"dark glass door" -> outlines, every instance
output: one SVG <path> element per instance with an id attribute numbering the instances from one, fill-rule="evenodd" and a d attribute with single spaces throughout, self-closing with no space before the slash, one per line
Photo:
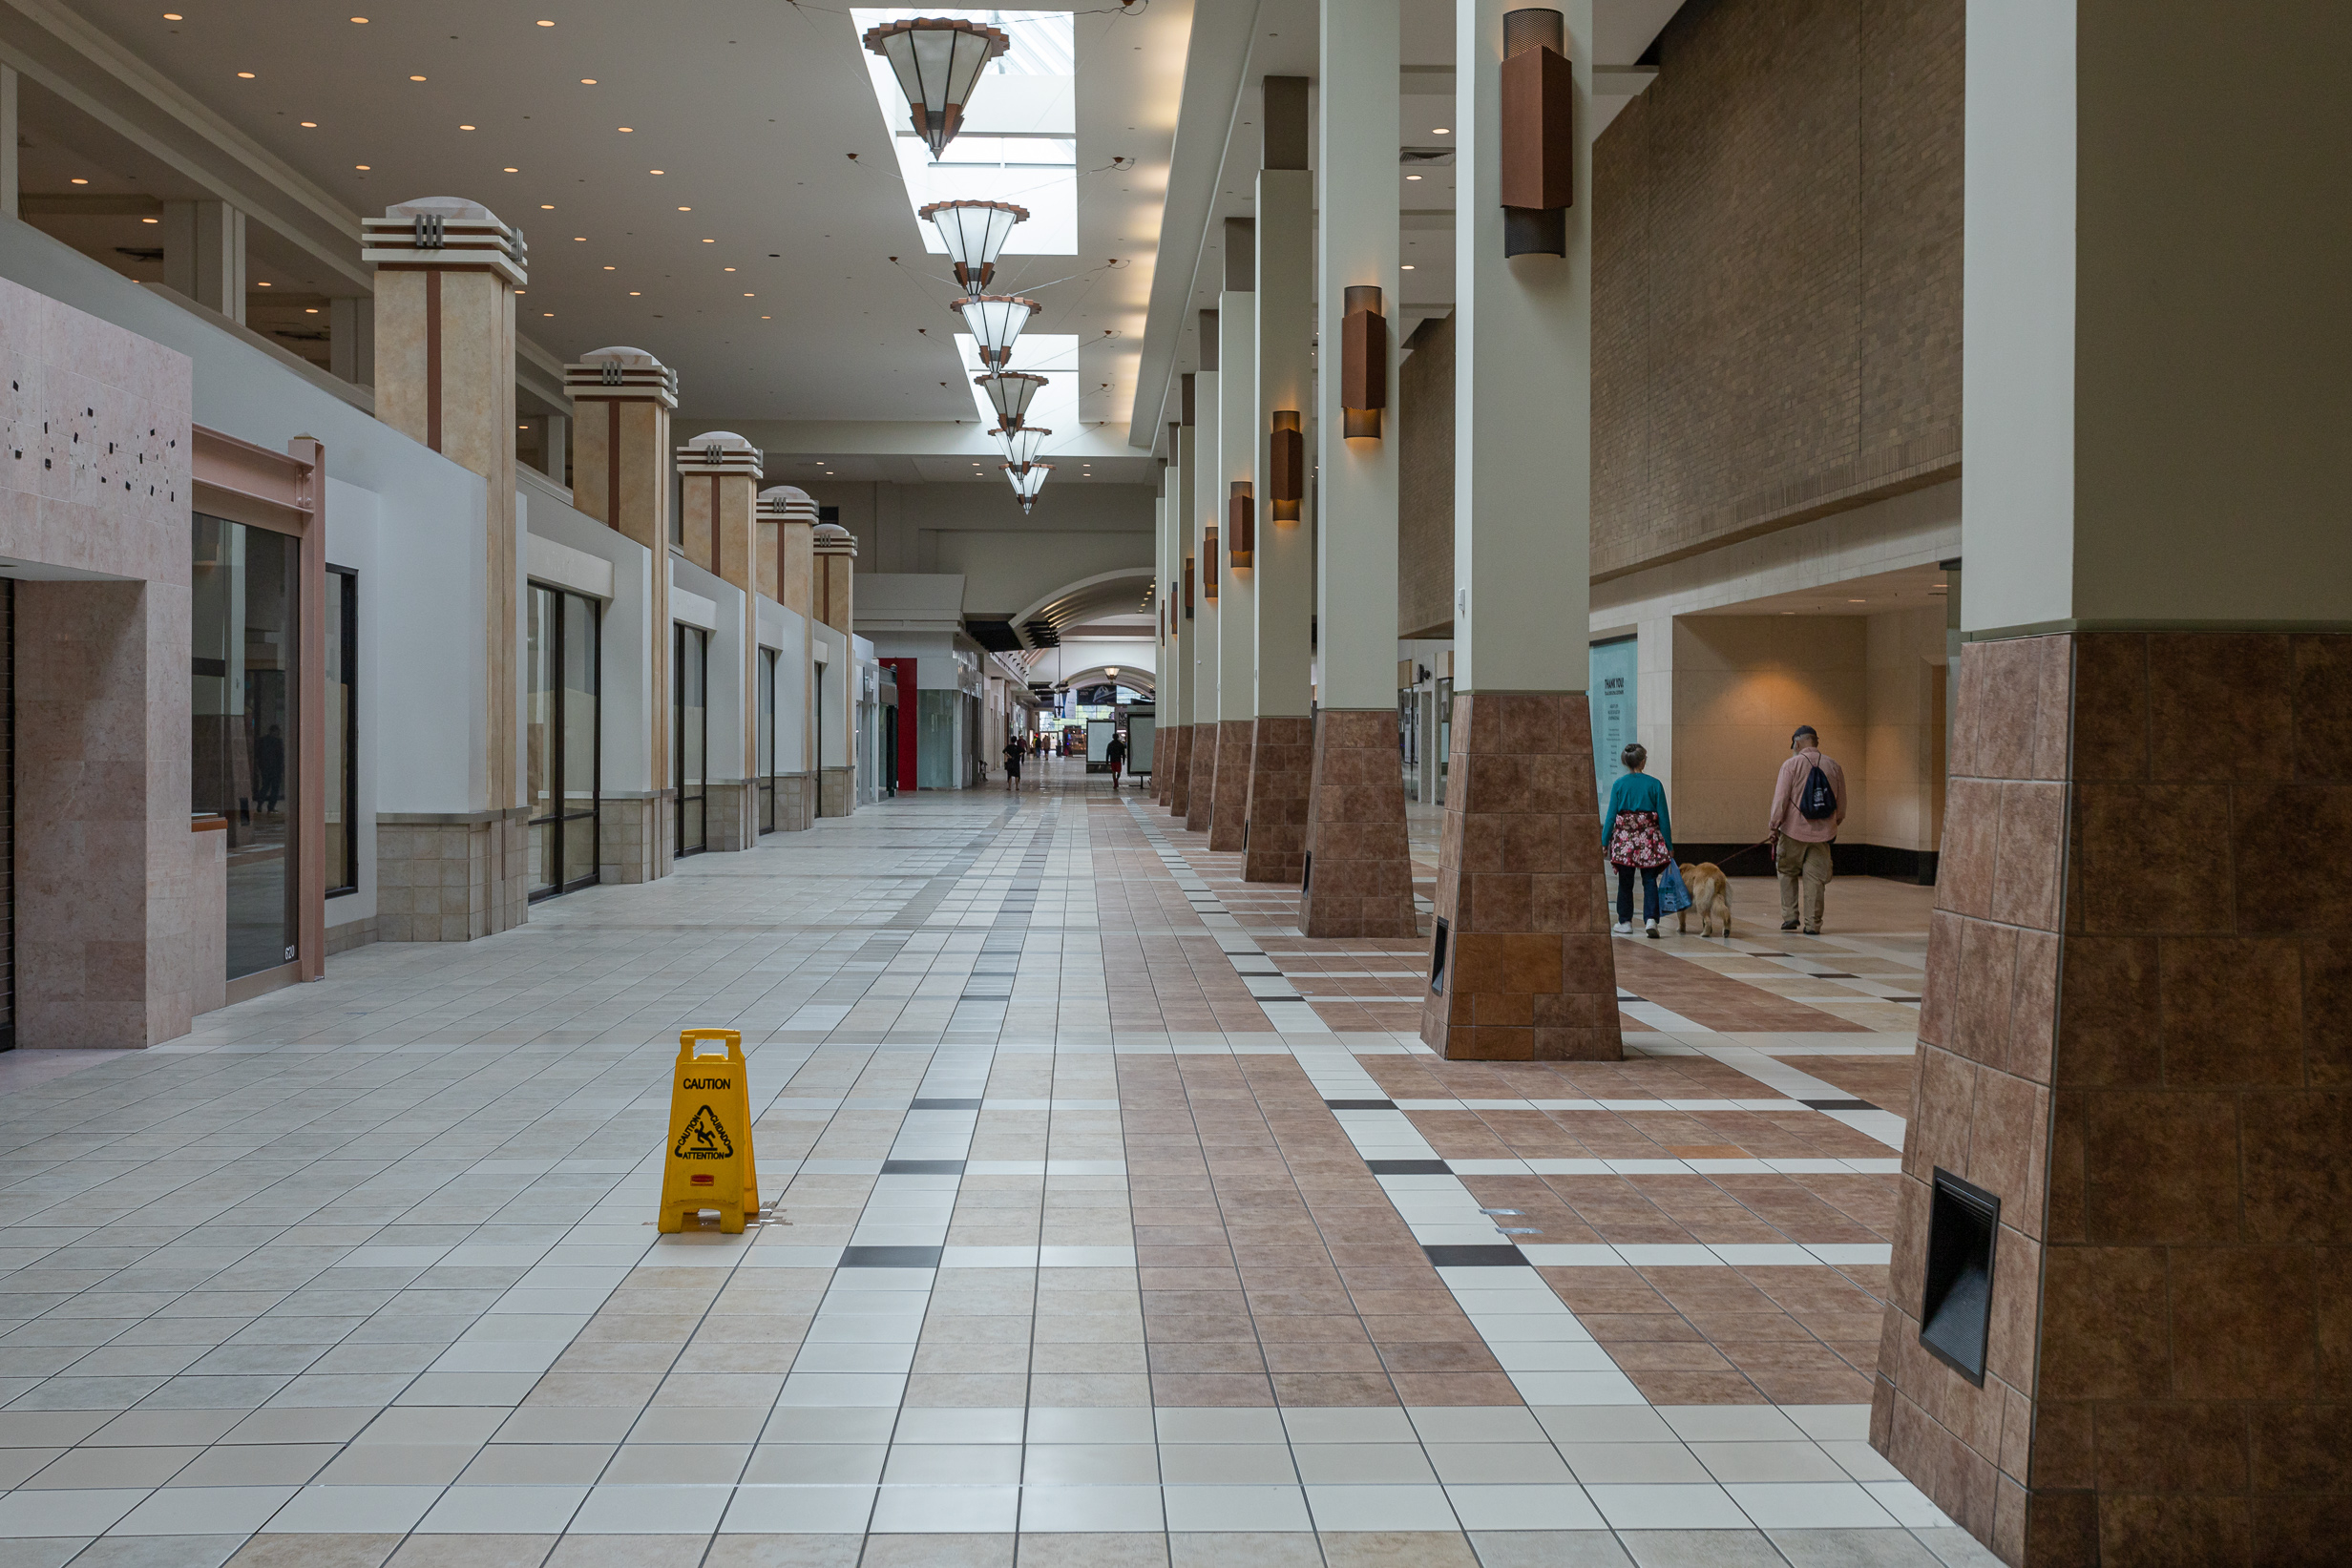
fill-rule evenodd
<path id="1" fill-rule="evenodd" d="M 673 715 L 673 761 L 677 793 L 675 854 L 682 856 L 702 852 L 706 847 L 705 764 L 707 744 L 707 666 L 710 633 L 680 622 L 675 628 Z"/>
<path id="2" fill-rule="evenodd" d="M 200 514 L 192 518 L 192 808 L 227 819 L 228 978 L 234 979 L 282 966 L 297 957 L 296 799 L 299 541 L 290 536 Z"/>
<path id="3" fill-rule="evenodd" d="M 774 715 L 779 651 L 764 647 L 760 651 L 757 729 L 757 748 L 759 816 L 758 831 L 763 834 L 776 830 L 776 727 Z"/>
<path id="4" fill-rule="evenodd" d="M 528 798 L 531 810 L 530 878 L 532 898 L 549 897 L 598 881 L 600 676 L 598 603 L 583 596 L 535 583 L 529 590 L 526 729 Z"/>

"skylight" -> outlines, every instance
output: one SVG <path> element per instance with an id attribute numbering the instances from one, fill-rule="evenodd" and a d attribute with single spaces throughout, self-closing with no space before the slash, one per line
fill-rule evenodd
<path id="1" fill-rule="evenodd" d="M 973 92 L 963 127 L 935 164 L 914 131 L 905 97 L 884 58 L 861 50 L 885 123 L 890 127 L 911 211 L 943 199 L 992 199 L 1015 202 L 1032 213 L 1009 237 L 1003 255 L 1071 255 L 1076 253 L 1076 154 L 1074 91 L 1074 19 L 1072 13 L 945 9 L 859 8 L 850 13 L 858 35 L 879 24 L 924 15 L 982 21 L 1009 35 L 1009 52 L 989 65 Z M 946 249 L 931 224 L 918 224 L 928 252 L 944 255 Z M 999 272 L 1000 285 L 1018 282 Z"/>

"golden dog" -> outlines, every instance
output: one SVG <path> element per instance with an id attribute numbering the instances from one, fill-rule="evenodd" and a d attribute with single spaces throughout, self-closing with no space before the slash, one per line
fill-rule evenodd
<path id="1" fill-rule="evenodd" d="M 1714 863 L 1701 863 L 1696 865 L 1683 864 L 1678 868 L 1692 901 L 1690 909 L 1677 913 L 1677 932 L 1687 932 L 1687 916 L 1695 912 L 1702 917 L 1702 936 L 1715 936 L 1715 925 L 1720 922 L 1722 934 L 1727 940 L 1732 932 L 1728 879 Z"/>

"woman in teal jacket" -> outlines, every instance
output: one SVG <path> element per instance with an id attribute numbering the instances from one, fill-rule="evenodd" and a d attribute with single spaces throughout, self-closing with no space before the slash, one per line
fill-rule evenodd
<path id="1" fill-rule="evenodd" d="M 1603 820 L 1604 847 L 1610 864 L 1617 868 L 1617 935 L 1631 934 L 1633 876 L 1638 870 L 1643 889 L 1647 937 L 1657 939 L 1659 909 L 1658 878 L 1661 870 L 1672 861 L 1672 839 L 1666 793 L 1657 781 L 1646 774 L 1647 749 L 1638 743 L 1627 745 L 1620 758 L 1628 772 L 1615 781 Z"/>

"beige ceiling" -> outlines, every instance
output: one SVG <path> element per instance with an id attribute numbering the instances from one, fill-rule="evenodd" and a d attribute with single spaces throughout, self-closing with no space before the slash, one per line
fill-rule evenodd
<path id="1" fill-rule="evenodd" d="M 187 103 L 321 198 L 304 221 L 320 233 L 402 199 L 436 194 L 478 199 L 527 233 L 532 256 L 522 329 L 561 358 L 616 342 L 645 347 L 677 367 L 689 416 L 974 426 L 976 414 L 955 352 L 946 263 L 923 251 L 847 9 L 748 0 L 658 6 L 636 0 L 354 0 L 331 6 L 267 0 L 77 0 L 64 12 L 41 0 L 8 0 L 0 35 L 80 49 L 102 89 Z M 1126 423 L 1186 49 L 1189 0 L 1153 0 L 1134 16 L 1094 8 L 1078 15 L 1079 255 L 1014 259 L 999 279 L 1045 303 L 1033 330 L 1079 334 L 1082 420 Z M 91 183 L 73 192 L 177 195 L 166 161 L 136 154 L 140 137 L 92 134 Z M 294 287 L 304 253 L 261 235 L 256 253 Z M 359 293 L 359 284 L 312 264 L 318 292 Z"/>

